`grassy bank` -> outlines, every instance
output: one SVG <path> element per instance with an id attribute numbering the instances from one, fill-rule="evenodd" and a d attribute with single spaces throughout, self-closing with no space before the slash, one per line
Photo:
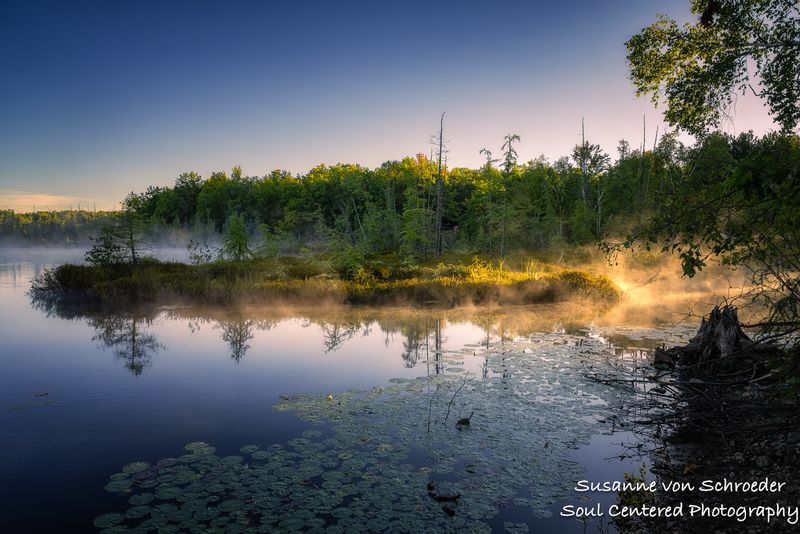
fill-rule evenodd
<path id="1" fill-rule="evenodd" d="M 110 304 L 143 304 L 169 301 L 191 304 L 256 304 L 278 302 L 311 305 L 322 303 L 378 305 L 418 305 L 451 307 L 478 304 L 526 304 L 561 301 L 580 298 L 606 303 L 614 302 L 620 297 L 620 290 L 610 279 L 584 271 L 531 262 L 516 270 L 474 259 L 469 263 L 442 263 L 427 266 L 407 265 L 382 261 L 361 266 L 349 273 L 337 273 L 318 260 L 306 258 L 285 257 L 242 261 L 221 261 L 197 265 L 146 259 L 134 264 L 99 266 L 66 264 L 45 273 L 34 282 L 32 293 L 35 297 L 79 296 Z"/>

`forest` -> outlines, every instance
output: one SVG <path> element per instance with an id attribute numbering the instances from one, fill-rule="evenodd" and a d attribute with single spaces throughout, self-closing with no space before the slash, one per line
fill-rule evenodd
<path id="1" fill-rule="evenodd" d="M 45 244 L 58 245 L 83 245 L 87 243 L 89 237 L 100 233 L 104 227 L 115 224 L 118 218 L 119 212 L 108 211 L 70 210 L 61 211 L 51 210 L 46 210 L 24 213 L 17 213 L 12 210 L 0 210 L 0 242 L 7 244 L 16 244 L 39 245 Z"/>
<path id="2" fill-rule="evenodd" d="M 262 176 L 247 176 L 238 165 L 229 174 L 220 170 L 205 178 L 192 171 L 179 175 L 172 186 L 150 186 L 146 191 L 127 195 L 119 212 L 72 211 L 24 213 L 0 211 L 0 238 L 35 243 L 87 243 L 87 237 L 99 235 L 102 228 L 119 223 L 124 215 L 136 217 L 138 231 L 153 238 L 182 231 L 198 242 L 217 243 L 234 218 L 241 218 L 250 237 L 252 253 L 296 255 L 302 251 L 347 253 L 357 258 L 391 255 L 412 261 L 432 260 L 444 253 L 479 254 L 487 258 L 504 259 L 509 252 L 554 249 L 631 236 L 642 230 L 644 223 L 700 184 L 735 180 L 744 173 L 773 174 L 799 160 L 796 136 L 773 134 L 760 139 L 749 133 L 733 136 L 716 133 L 702 137 L 694 146 L 684 146 L 673 133 L 660 136 L 650 149 L 632 149 L 627 141 L 620 140 L 613 163 L 609 153 L 589 142 L 574 147 L 571 156 L 549 162 L 543 157 L 523 163 L 517 163 L 518 136 L 509 135 L 498 160 L 485 149 L 486 163 L 481 169 L 450 168 L 425 154 L 386 162 L 374 170 L 355 164 L 320 165 L 299 176 L 278 169 Z M 772 156 L 774 149 L 783 151 L 779 162 Z"/>
<path id="3" fill-rule="evenodd" d="M 123 207 L 150 222 L 186 226 L 204 224 L 221 233 L 233 215 L 242 216 L 251 234 L 284 247 L 284 251 L 333 242 L 338 250 L 346 248 L 363 255 L 394 254 L 420 261 L 451 251 L 478 253 L 501 260 L 509 250 L 541 249 L 563 243 L 586 244 L 612 230 L 615 234 L 660 201 L 659 197 L 680 181 L 679 170 L 691 161 L 692 155 L 671 136 L 664 136 L 653 151 L 630 150 L 628 142 L 620 142 L 618 161 L 612 165 L 610 156 L 598 146 L 587 142 L 574 148 L 571 157 L 564 157 L 552 163 L 542 157 L 523 164 L 517 163 L 518 136 L 508 135 L 499 162 L 485 149 L 486 164 L 480 169 L 448 168 L 438 158 L 419 155 L 385 163 L 373 170 L 354 164 L 319 165 L 300 177 L 277 169 L 262 177 L 244 175 L 239 167 L 234 167 L 230 175 L 217 171 L 205 180 L 194 172 L 179 176 L 173 187 L 150 187 L 146 192 L 127 196 Z"/>

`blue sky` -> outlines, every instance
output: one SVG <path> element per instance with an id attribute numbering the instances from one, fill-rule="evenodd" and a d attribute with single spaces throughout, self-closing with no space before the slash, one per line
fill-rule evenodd
<path id="1" fill-rule="evenodd" d="M 437 2 L 383 1 L 292 2 L 64 1 L 49 2 L 4 0 L 0 8 L 0 206 L 29 211 L 34 203 L 52 209 L 96 202 L 98 208 L 113 207 L 127 192 L 170 183 L 186 169 L 206 175 L 240 164 L 247 175 L 262 175 L 276 167 L 302 174 L 318 163 L 354 162 L 373 167 L 387 160 L 430 151 L 429 140 L 444 110 L 450 166 L 479 166 L 482 146 L 498 152 L 504 134 L 519 133 L 521 160 L 566 155 L 579 140 L 581 116 L 585 117 L 587 138 L 614 156 L 619 138 L 640 145 L 642 115 L 647 115 L 649 144 L 661 117 L 646 98 L 637 99 L 627 76 L 624 42 L 661 12 L 684 20 L 688 15 L 688 0 L 596 2 L 462 1 Z M 765 130 L 772 127 L 758 104 L 744 99 L 728 131 Z"/>

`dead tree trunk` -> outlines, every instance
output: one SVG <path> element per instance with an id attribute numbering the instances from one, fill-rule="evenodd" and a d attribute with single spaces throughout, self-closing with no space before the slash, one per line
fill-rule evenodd
<path id="1" fill-rule="evenodd" d="M 655 366 L 662 368 L 671 368 L 678 367 L 684 370 L 685 376 L 708 375 L 712 373 L 712 368 L 717 371 L 721 365 L 727 367 L 734 355 L 753 345 L 753 341 L 742 330 L 739 322 L 736 308 L 729 306 L 720 307 L 716 306 L 707 318 L 703 319 L 697 333 L 686 346 L 667 349 L 655 349 Z"/>
<path id="2" fill-rule="evenodd" d="M 436 200 L 435 223 L 435 254 L 437 258 L 441 256 L 442 248 L 442 230 L 443 208 L 443 153 L 444 146 L 443 133 L 443 121 L 445 113 L 443 111 L 440 121 L 440 128 L 438 136 L 438 164 L 436 182 Z"/>

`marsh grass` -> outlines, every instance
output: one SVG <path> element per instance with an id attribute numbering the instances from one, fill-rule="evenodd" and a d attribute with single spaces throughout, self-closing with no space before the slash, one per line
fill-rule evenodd
<path id="1" fill-rule="evenodd" d="M 30 290 L 34 297 L 79 295 L 108 304 L 140 304 L 168 300 L 194 304 L 211 304 L 287 302 L 299 304 L 355 304 L 457 306 L 479 304 L 530 304 L 582 298 L 611 303 L 619 298 L 620 290 L 609 278 L 587 272 L 538 262 L 529 262 L 519 271 L 506 265 L 473 258 L 469 262 L 428 265 L 410 265 L 385 258 L 361 265 L 348 275 L 337 273 L 325 258 L 305 257 L 283 257 L 217 262 L 195 265 L 146 259 L 135 265 L 98 266 L 65 264 L 38 277 Z"/>

